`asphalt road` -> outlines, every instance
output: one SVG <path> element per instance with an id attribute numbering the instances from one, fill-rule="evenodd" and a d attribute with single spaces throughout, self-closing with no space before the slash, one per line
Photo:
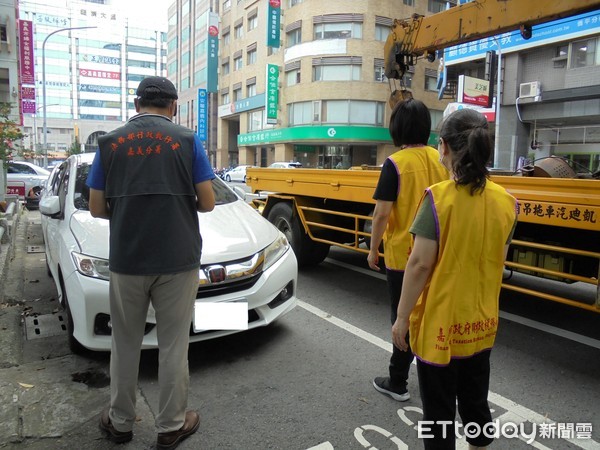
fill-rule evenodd
<path id="1" fill-rule="evenodd" d="M 391 347 L 388 299 L 384 276 L 368 269 L 365 255 L 333 249 L 326 261 L 317 267 L 300 271 L 298 291 L 299 306 L 270 327 L 191 345 L 189 357 L 191 380 L 189 406 L 201 410 L 202 422 L 199 432 L 182 444 L 181 449 L 224 449 L 341 450 L 371 448 L 384 449 L 422 448 L 414 426 L 421 416 L 421 405 L 415 366 L 411 370 L 409 388 L 412 398 L 407 403 L 398 403 L 376 392 L 371 385 L 372 377 L 385 375 Z M 527 445 L 525 436 L 499 439 L 492 447 L 496 449 L 544 448 L 559 449 L 600 449 L 600 315 L 504 292 L 501 300 L 502 318 L 496 346 L 492 354 L 492 372 L 489 398 L 494 417 L 505 423 L 526 423 L 525 432 L 531 433 L 533 422 L 537 428 L 534 442 Z M 157 355 L 154 350 L 143 354 L 140 375 L 140 392 L 155 415 L 158 401 Z M 25 342 L 25 355 L 33 360 L 58 354 L 56 339 Z M 108 357 L 96 354 L 89 359 L 108 367 Z M 55 296 L 50 283 L 45 291 L 37 294 L 43 299 Z M 543 429 L 553 433 L 553 439 L 542 436 Z M 464 439 L 458 442 L 458 448 L 467 448 Z M 576 440 L 577 435 L 590 438 Z"/>

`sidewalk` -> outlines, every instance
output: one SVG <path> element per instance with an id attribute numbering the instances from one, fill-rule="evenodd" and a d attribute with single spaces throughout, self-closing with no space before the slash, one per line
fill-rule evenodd
<path id="1" fill-rule="evenodd" d="M 100 411 L 108 405 L 110 394 L 108 385 L 109 357 L 107 353 L 92 353 L 87 357 L 72 355 L 68 347 L 66 331 L 59 326 L 45 326 L 49 321 L 57 324 L 63 314 L 52 278 L 47 275 L 39 211 L 21 210 L 18 215 L 11 243 L 2 245 L 0 257 L 0 388 L 0 449 L 111 449 L 117 447 L 106 439 L 98 427 Z M 138 421 L 134 429 L 134 440 L 117 448 L 122 449 L 155 449 L 156 433 L 154 426 L 154 416 L 142 394 L 138 392 Z"/>

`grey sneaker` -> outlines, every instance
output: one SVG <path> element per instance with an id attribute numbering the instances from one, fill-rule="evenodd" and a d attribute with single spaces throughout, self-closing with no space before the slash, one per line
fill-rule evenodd
<path id="1" fill-rule="evenodd" d="M 397 401 L 403 402 L 410 399 L 410 395 L 406 388 L 402 389 L 396 388 L 392 385 L 389 377 L 376 377 L 373 381 L 373 385 L 376 390 L 383 394 L 388 396 Z"/>

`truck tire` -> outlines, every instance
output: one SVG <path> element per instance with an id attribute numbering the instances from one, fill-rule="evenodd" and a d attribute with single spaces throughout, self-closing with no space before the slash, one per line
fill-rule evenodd
<path id="1" fill-rule="evenodd" d="M 281 202 L 273 206 L 268 215 L 268 220 L 276 226 L 286 237 L 290 243 L 297 259 L 299 267 L 307 267 L 317 265 L 326 258 L 329 251 L 329 245 L 312 241 L 310 237 L 305 233 L 299 218 L 294 216 L 291 203 Z"/>

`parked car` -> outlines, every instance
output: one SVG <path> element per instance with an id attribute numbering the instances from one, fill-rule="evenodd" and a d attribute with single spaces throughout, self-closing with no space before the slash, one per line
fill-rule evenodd
<path id="1" fill-rule="evenodd" d="M 52 172 L 40 203 L 48 269 L 56 284 L 61 305 L 66 311 L 69 342 L 73 351 L 78 352 L 84 348 L 100 351 L 110 350 L 111 340 L 108 255 L 109 251 L 109 221 L 92 217 L 88 209 L 89 189 L 85 184 L 94 156 L 91 152 L 70 157 Z M 247 203 L 240 199 L 222 180 L 215 178 L 213 184 L 217 204 L 212 212 L 199 214 L 203 245 L 199 284 L 196 305 L 202 302 L 247 302 L 248 316 L 248 329 L 267 325 L 292 309 L 296 305 L 297 263 L 294 253 L 284 235 Z M 195 342 L 234 333 L 236 330 L 196 330 L 193 322 L 182 326 L 190 327 L 190 341 Z M 156 324 L 154 310 L 150 307 L 143 344 L 144 349 L 157 347 Z M 225 278 L 214 277 L 215 272 Z"/>
<path id="2" fill-rule="evenodd" d="M 275 162 L 268 166 L 270 168 L 301 168 L 303 165 L 299 162 Z"/>
<path id="3" fill-rule="evenodd" d="M 16 193 L 24 199 L 27 207 L 37 207 L 39 203 L 41 192 L 48 177 L 51 172 L 32 163 L 22 161 L 9 161 L 7 171 L 7 193 Z"/>
<path id="4" fill-rule="evenodd" d="M 245 182 L 246 180 L 246 168 L 254 166 L 248 165 L 241 165 L 236 167 L 225 172 L 223 179 L 228 182 L 234 181 L 238 181 Z"/>

